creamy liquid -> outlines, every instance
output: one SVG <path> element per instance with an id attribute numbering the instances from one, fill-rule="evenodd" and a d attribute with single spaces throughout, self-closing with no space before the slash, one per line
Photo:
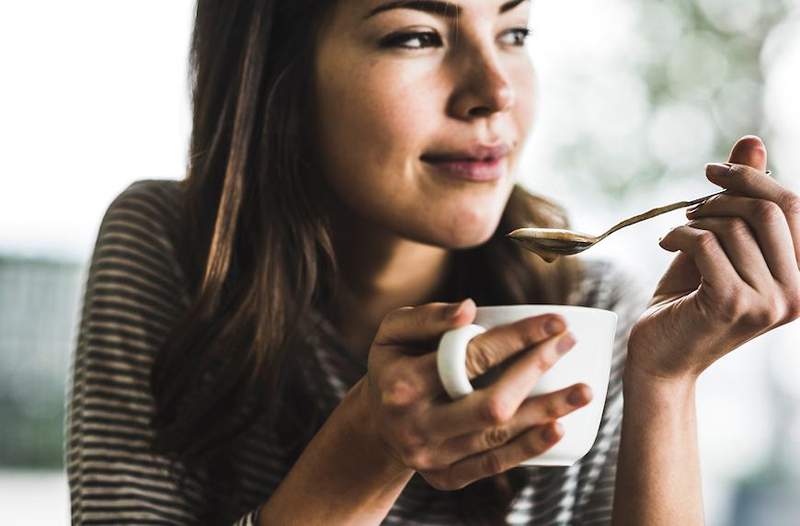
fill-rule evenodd
<path id="1" fill-rule="evenodd" d="M 507 235 L 528 250 L 536 254 L 549 263 L 564 255 L 573 255 L 583 251 L 594 243 L 594 237 L 589 235 L 562 229 L 530 228 L 521 228 Z"/>

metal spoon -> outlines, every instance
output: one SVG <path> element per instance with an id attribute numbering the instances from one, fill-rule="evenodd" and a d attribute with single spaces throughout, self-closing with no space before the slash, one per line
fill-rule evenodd
<path id="1" fill-rule="evenodd" d="M 513 231 L 506 236 L 521 244 L 526 249 L 535 253 L 549 263 L 561 256 L 574 255 L 582 252 L 593 246 L 611 234 L 623 228 L 668 212 L 681 208 L 693 206 L 725 192 L 723 191 L 690 201 L 682 201 L 653 209 L 620 222 L 599 236 L 595 236 L 564 229 L 536 228 L 521 228 Z M 768 170 L 767 175 L 771 174 Z"/>

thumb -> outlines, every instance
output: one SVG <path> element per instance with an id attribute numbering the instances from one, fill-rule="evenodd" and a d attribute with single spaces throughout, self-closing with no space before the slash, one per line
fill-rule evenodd
<path id="1" fill-rule="evenodd" d="M 734 164 L 746 165 L 760 171 L 765 171 L 767 166 L 767 151 L 762 139 L 754 135 L 747 135 L 738 140 L 732 149 L 729 158 L 729 163 Z"/>
<path id="2" fill-rule="evenodd" d="M 430 303 L 413 307 L 404 307 L 389 312 L 383 319 L 374 338 L 374 343 L 378 345 L 410 345 L 416 343 L 429 343 L 433 340 L 438 340 L 444 332 L 469 324 L 474 320 L 476 313 L 476 303 L 470 297 L 458 303 Z"/>

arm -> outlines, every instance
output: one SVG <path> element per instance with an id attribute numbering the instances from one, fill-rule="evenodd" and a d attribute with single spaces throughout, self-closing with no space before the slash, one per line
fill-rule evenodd
<path id="1" fill-rule="evenodd" d="M 614 352 L 605 404 L 597 438 L 591 450 L 581 461 L 576 490 L 576 503 L 573 519 L 577 525 L 611 524 L 620 446 L 623 412 L 623 385 L 629 385 L 623 378 L 626 366 L 630 330 L 649 304 L 650 295 L 637 276 L 620 267 L 608 263 L 598 267 L 594 275 L 590 274 L 591 282 L 597 284 L 595 289 L 590 295 L 588 305 L 615 311 L 618 316 L 617 329 L 614 340 Z"/>
<path id="2" fill-rule="evenodd" d="M 362 431 L 360 423 L 369 422 L 368 409 L 360 392 L 364 385 L 363 380 L 354 386 L 306 448 L 290 472 L 267 503 L 261 508 L 259 524 L 263 526 L 299 524 L 306 525 L 341 524 L 377 525 L 383 520 L 414 472 L 387 456 L 377 434 L 367 430 Z"/>
<path id="3" fill-rule="evenodd" d="M 631 368 L 626 371 L 624 381 L 624 402 L 622 433 L 617 474 L 613 520 L 613 525 L 662 525 L 681 524 L 686 526 L 704 524 L 700 473 L 696 434 L 695 385 L 693 380 L 669 381 L 649 377 Z"/>
<path id="4" fill-rule="evenodd" d="M 707 164 L 707 178 L 728 191 L 686 212 L 690 222 L 674 229 L 660 241 L 660 247 L 678 254 L 656 288 L 650 307 L 632 329 L 625 378 L 625 406 L 614 515 L 615 524 L 703 524 L 701 484 L 696 437 L 695 386 L 697 377 L 716 360 L 757 336 L 800 317 L 800 199 L 765 174 L 767 151 L 759 138 L 747 136 L 735 144 L 728 164 Z"/>
<path id="5" fill-rule="evenodd" d="M 104 217 L 99 232 L 86 285 L 78 340 L 71 367 L 67 407 L 65 460 L 70 490 L 72 524 L 196 524 L 200 522 L 199 512 L 204 502 L 204 480 L 190 473 L 185 485 L 180 486 L 167 468 L 168 460 L 151 451 L 153 431 L 149 424 L 153 406 L 148 374 L 155 355 L 171 324 L 184 307 L 180 282 L 175 272 L 175 260 L 163 222 L 169 203 L 155 183 L 135 183 L 112 203 Z M 254 511 L 240 519 L 241 526 L 253 524 Z"/>

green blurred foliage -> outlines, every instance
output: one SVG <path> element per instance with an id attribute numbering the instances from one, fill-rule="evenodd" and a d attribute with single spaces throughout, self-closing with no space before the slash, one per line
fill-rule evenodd
<path id="1" fill-rule="evenodd" d="M 604 112 L 604 104 L 610 104 L 612 115 L 599 125 L 596 119 L 574 120 L 578 125 L 569 141 L 556 154 L 557 169 L 570 174 L 576 188 L 593 189 L 613 199 L 623 199 L 632 192 L 644 192 L 656 187 L 664 181 L 697 176 L 706 162 L 726 160 L 733 144 L 744 134 L 759 134 L 769 143 L 769 131 L 765 125 L 762 107 L 763 79 L 761 55 L 765 37 L 786 15 L 790 7 L 788 0 L 697 0 L 691 1 L 623 0 L 635 15 L 636 33 L 624 53 L 618 53 L 610 68 L 579 78 L 580 88 L 587 98 L 577 109 Z M 622 93 L 610 98 L 598 95 L 614 90 Z M 643 94 L 632 80 L 642 80 Z"/>

